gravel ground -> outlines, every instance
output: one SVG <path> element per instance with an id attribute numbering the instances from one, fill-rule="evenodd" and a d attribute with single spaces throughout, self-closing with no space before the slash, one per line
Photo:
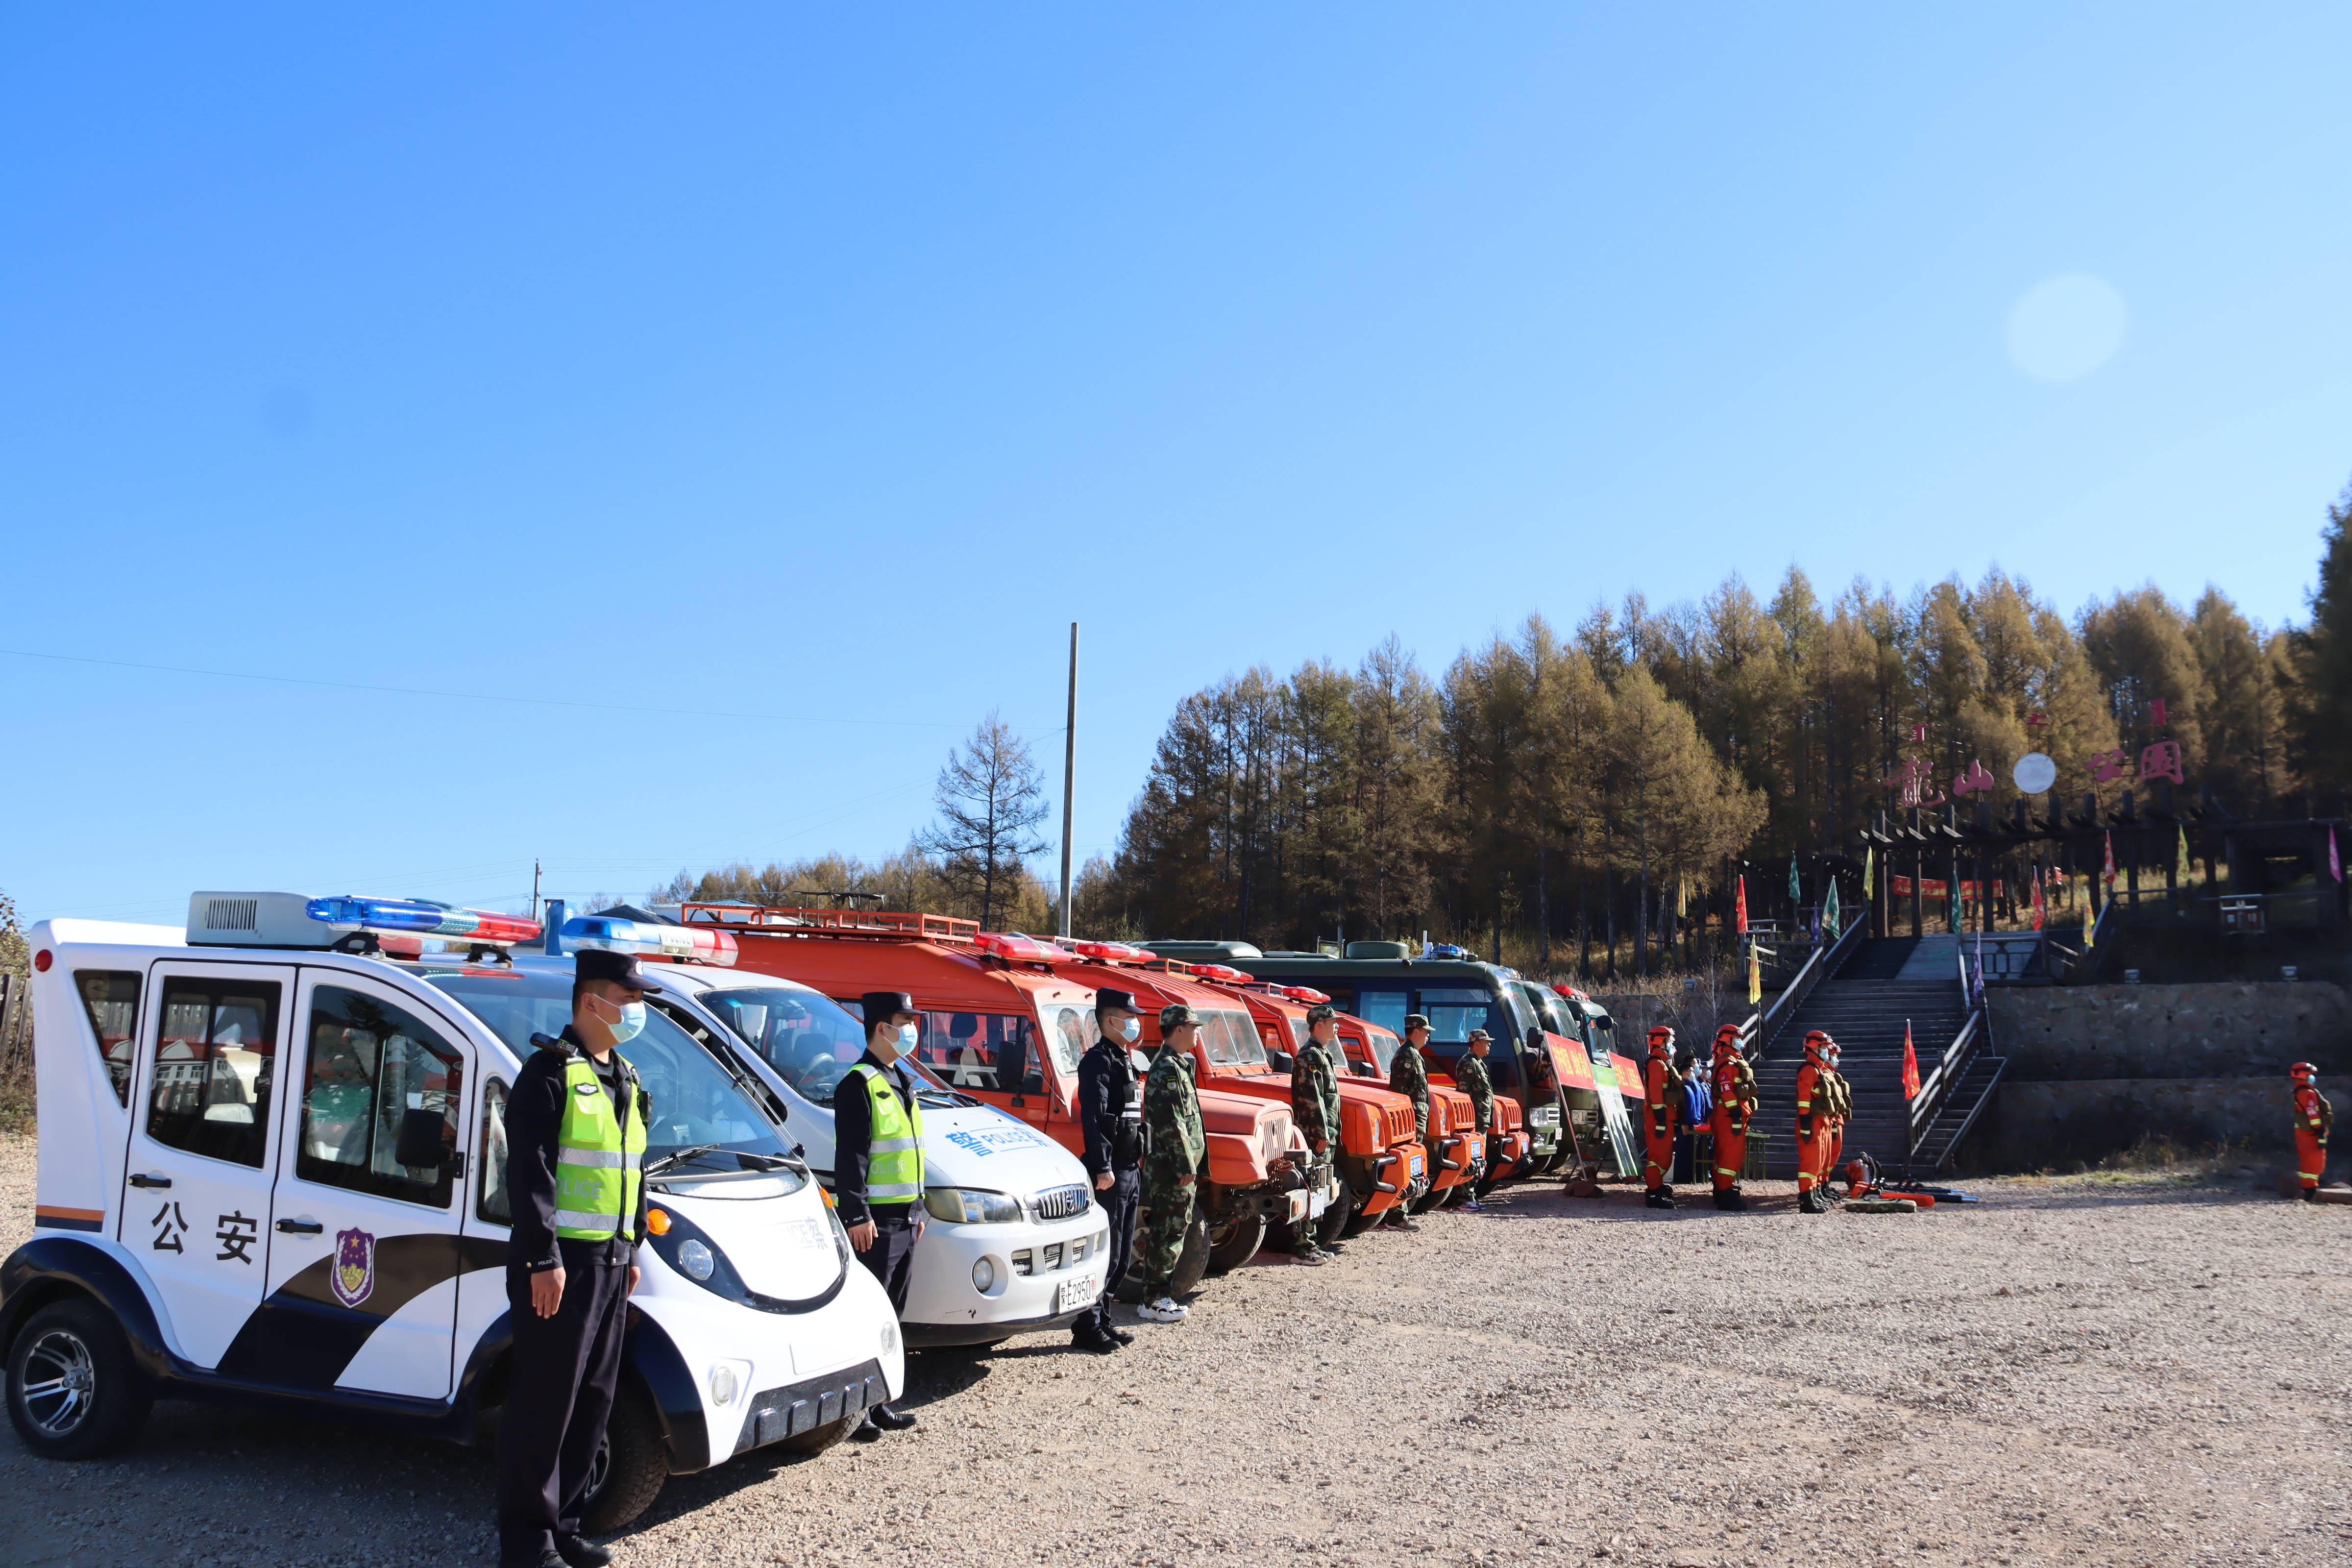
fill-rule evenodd
<path id="1" fill-rule="evenodd" d="M 1505 1194 L 1488 1215 L 1433 1215 L 1422 1234 L 1367 1237 L 1319 1271 L 1267 1258 L 1206 1289 L 1181 1327 L 1142 1326 L 1133 1350 L 1100 1362 L 1039 1335 L 987 1356 L 919 1355 L 909 1381 L 922 1431 L 790 1464 L 749 1458 L 671 1482 L 649 1515 L 616 1543 L 623 1564 L 1231 1563 L 2352 1563 L 2352 1329 L 2344 1267 L 2352 1208 L 2299 1205 L 2238 1189 L 2113 1176 L 1977 1182 L 1983 1205 L 1908 1216 L 1797 1215 L 1786 1187 L 1765 1185 L 1759 1213 L 1648 1212 L 1632 1194 L 1577 1201 L 1546 1188 Z M 487 1452 L 170 1402 L 127 1457 L 74 1467 L 43 1464 L 0 1437 L 0 1479 L 12 1563 L 343 1563 L 391 1568 L 494 1559 Z M 0 1247 L 30 1233 L 32 1142 L 0 1137 Z"/>

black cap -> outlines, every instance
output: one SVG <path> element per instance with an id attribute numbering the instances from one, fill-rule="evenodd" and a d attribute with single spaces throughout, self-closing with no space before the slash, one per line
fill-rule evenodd
<path id="1" fill-rule="evenodd" d="M 587 982 L 613 982 L 642 993 L 660 993 L 664 987 L 647 978 L 636 955 L 597 949 L 582 949 L 576 955 L 576 974 L 580 980 Z"/>
<path id="2" fill-rule="evenodd" d="M 1097 990 L 1096 1000 L 1097 1010 L 1118 1009 L 1132 1013 L 1138 1011 L 1133 994 L 1128 991 L 1111 988 Z"/>
<path id="3" fill-rule="evenodd" d="M 900 991 L 874 991 L 863 994 L 861 1007 L 865 1023 L 868 1030 L 898 1013 L 914 1014 L 918 1012 L 910 994 Z"/>

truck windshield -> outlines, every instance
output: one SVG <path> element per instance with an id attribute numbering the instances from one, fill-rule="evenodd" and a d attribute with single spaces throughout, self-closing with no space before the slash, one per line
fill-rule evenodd
<path id="1" fill-rule="evenodd" d="M 1395 1036 L 1381 1033 L 1368 1033 L 1362 1037 L 1348 1037 L 1350 1057 L 1363 1066 L 1365 1070 L 1372 1071 L 1384 1079 L 1389 1076 L 1394 1055 L 1401 1043 Z"/>
<path id="2" fill-rule="evenodd" d="M 815 1105 L 831 1106 L 837 1085 L 865 1051 L 863 1026 L 832 1000 L 815 993 L 781 988 L 727 988 L 706 991 L 694 998 L 767 1061 L 796 1092 Z"/>
<path id="3" fill-rule="evenodd" d="M 1472 1027 L 1484 1027 L 1497 1043 L 1517 1038 L 1510 1016 L 1492 992 L 1481 987 L 1427 987 L 1417 992 L 1418 1010 L 1429 1018 L 1432 1046 L 1437 1047 L 1464 1045 Z"/>
<path id="4" fill-rule="evenodd" d="M 1202 1043 L 1213 1064 L 1223 1066 L 1265 1066 L 1269 1062 L 1264 1046 L 1247 1015 L 1240 1010 L 1218 1009 L 1198 1009 Z"/>
<path id="5" fill-rule="evenodd" d="M 1613 1019 L 1606 1013 L 1595 1011 L 1587 1016 L 1590 1037 L 1586 1043 L 1597 1060 L 1601 1055 L 1616 1053 Z"/>
<path id="6" fill-rule="evenodd" d="M 647 1158 L 711 1145 L 717 1156 L 735 1152 L 784 1159 L 791 1153 L 773 1123 L 760 1111 L 709 1052 L 658 1011 L 648 1008 L 644 1029 L 620 1051 L 638 1075 L 653 1115 L 647 1128 Z M 432 973 L 424 977 L 475 1016 L 524 1061 L 535 1054 L 532 1034 L 558 1035 L 572 1020 L 571 976 L 552 971 L 506 973 Z M 697 1163 L 719 1163 L 708 1155 Z"/>

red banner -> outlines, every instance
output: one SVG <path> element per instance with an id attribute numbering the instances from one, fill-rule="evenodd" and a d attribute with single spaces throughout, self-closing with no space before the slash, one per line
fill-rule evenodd
<path id="1" fill-rule="evenodd" d="M 1590 1058 L 1581 1043 L 1548 1033 L 1545 1037 L 1555 1074 L 1562 1086 L 1591 1091 L 1597 1088 Z"/>
<path id="2" fill-rule="evenodd" d="M 1948 898 L 1950 885 L 1946 879 L 1920 879 L 1920 887 L 1925 896 L 1937 899 Z M 1890 893 L 1896 897 L 1907 897 L 1911 893 L 1913 879 L 1900 874 L 1890 878 Z M 1979 882 L 1974 879 L 1962 879 L 1960 885 L 1963 898 L 1974 900 L 1979 896 Z M 1995 898 L 2005 897 L 2007 889 L 2005 879 L 1994 879 L 1990 884 Z"/>
<path id="3" fill-rule="evenodd" d="M 1902 1084 L 1906 1101 L 1915 1099 L 1920 1091 L 1921 1083 L 1910 1021 L 1906 1020 Z"/>

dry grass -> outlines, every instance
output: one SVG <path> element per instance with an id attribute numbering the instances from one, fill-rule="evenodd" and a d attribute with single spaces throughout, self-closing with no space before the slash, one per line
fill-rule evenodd
<path id="1" fill-rule="evenodd" d="M 2044 1169 L 2020 1178 L 2026 1181 L 2085 1180 L 2100 1185 L 2135 1187 L 2199 1187 L 2239 1184 L 2267 1164 L 2276 1163 L 2276 1151 L 2258 1152 L 2244 1144 L 2229 1142 L 2188 1147 L 2157 1134 L 2144 1133 L 2135 1143 L 2093 1163 L 2079 1163 L 2063 1169 Z"/>

